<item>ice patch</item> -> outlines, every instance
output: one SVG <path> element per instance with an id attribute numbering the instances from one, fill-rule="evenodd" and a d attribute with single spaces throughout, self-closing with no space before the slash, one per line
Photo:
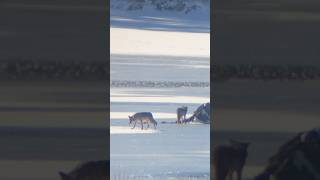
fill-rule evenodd
<path id="1" fill-rule="evenodd" d="M 209 102 L 211 98 L 207 97 L 185 96 L 176 96 L 158 97 L 153 97 L 137 96 L 133 97 L 129 96 L 115 97 L 111 93 L 110 102 L 132 102 L 155 103 L 153 102 L 160 103 L 182 103 L 186 104 L 195 103 L 201 104 L 205 102 Z"/>
<path id="2" fill-rule="evenodd" d="M 128 120 L 128 116 L 130 115 L 130 116 L 136 113 L 137 112 L 110 112 L 110 119 L 124 119 Z M 176 113 L 165 113 L 155 112 L 157 113 L 152 113 L 154 117 L 154 119 L 176 119 L 177 117 Z M 187 118 L 188 117 L 192 116 L 192 114 L 187 114 Z"/>
<path id="3" fill-rule="evenodd" d="M 110 134 L 145 134 L 158 133 L 159 131 L 160 130 L 153 129 L 151 124 L 151 127 L 148 129 L 143 129 L 142 131 L 138 125 L 135 129 L 132 129 L 132 127 L 126 126 L 111 126 L 110 129 Z"/>

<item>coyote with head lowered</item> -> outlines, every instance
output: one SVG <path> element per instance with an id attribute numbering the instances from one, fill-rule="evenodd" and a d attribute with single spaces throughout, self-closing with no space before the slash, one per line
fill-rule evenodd
<path id="1" fill-rule="evenodd" d="M 249 145 L 249 143 L 240 142 L 232 140 L 230 140 L 230 145 L 221 145 L 214 148 L 213 157 L 213 164 L 212 168 L 213 168 L 212 172 L 214 173 L 214 180 L 226 180 L 227 177 L 229 177 L 229 180 L 232 180 L 232 175 L 233 177 L 234 172 L 236 172 L 238 180 L 241 180 L 242 176 L 242 171 L 246 161 L 247 155 L 247 149 Z"/>
<path id="2" fill-rule="evenodd" d="M 139 112 L 137 113 L 132 116 L 128 116 L 129 118 L 129 125 L 133 123 L 134 121 L 134 125 L 132 129 L 134 129 L 136 125 L 136 124 L 138 121 L 141 125 L 141 129 L 143 129 L 143 124 L 147 124 L 149 129 L 150 124 L 149 123 L 153 124 L 154 128 L 155 129 L 156 129 L 157 123 L 153 117 L 152 113 L 148 112 Z"/>

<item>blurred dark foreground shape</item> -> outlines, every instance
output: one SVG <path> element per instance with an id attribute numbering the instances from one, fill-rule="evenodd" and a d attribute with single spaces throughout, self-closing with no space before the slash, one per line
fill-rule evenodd
<path id="1" fill-rule="evenodd" d="M 249 144 L 250 143 L 236 141 L 234 140 L 229 140 L 229 144 L 225 145 L 219 145 L 214 148 L 213 153 L 213 163 L 211 171 L 215 180 L 226 180 L 227 178 L 232 179 L 234 174 L 236 173 L 237 177 L 238 180 L 241 180 L 242 176 L 242 171 L 246 161 L 248 153 L 247 151 Z"/>
<path id="2" fill-rule="evenodd" d="M 284 144 L 280 147 L 278 152 L 273 156 L 269 159 L 269 163 L 264 171 L 256 177 L 255 176 L 254 180 L 313 180 L 319 180 L 320 178 L 320 128 L 301 133 L 300 133 Z"/>
<path id="3" fill-rule="evenodd" d="M 109 159 L 109 132 L 108 127 L 109 117 L 108 100 L 109 96 L 108 77 L 109 64 L 108 29 L 108 1 L 92 0 L 56 0 L 52 1 L 46 0 L 0 0 L 0 7 L 0 141 L 0 180 L 55 180 L 59 179 L 58 171 L 63 170 L 69 171 L 81 162 L 103 159 Z"/>
<path id="4" fill-rule="evenodd" d="M 69 173 L 59 172 L 59 174 L 62 180 L 105 180 L 109 179 L 110 169 L 110 161 L 108 160 L 102 160 L 100 161 L 90 161 L 82 164 L 77 167 Z"/>

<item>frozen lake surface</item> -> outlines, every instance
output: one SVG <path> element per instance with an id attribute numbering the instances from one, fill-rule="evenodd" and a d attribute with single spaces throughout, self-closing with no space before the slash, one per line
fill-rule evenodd
<path id="1" fill-rule="evenodd" d="M 111 68 L 110 75 L 111 77 L 111 81 L 118 80 L 141 81 L 145 80 L 152 81 L 169 81 L 192 82 L 209 82 L 210 65 L 210 61 L 209 57 L 185 57 L 181 56 L 175 57 L 170 56 L 130 55 L 125 55 L 111 54 L 110 64 Z"/>
<path id="2" fill-rule="evenodd" d="M 180 125 L 174 124 L 176 117 L 176 108 L 183 105 L 187 105 L 189 109 L 189 113 L 192 113 L 201 103 L 209 101 L 209 88 L 115 88 L 111 88 L 111 126 L 110 130 L 111 136 L 110 140 L 111 148 L 110 158 L 111 160 L 111 178 L 117 179 L 120 175 L 122 178 L 125 174 L 130 179 L 138 178 L 141 179 L 188 179 L 192 178 L 201 179 L 209 179 L 210 165 L 210 126 L 203 124 L 196 124 Z M 155 119 L 158 123 L 156 131 L 151 124 L 148 130 L 141 130 L 139 124 L 135 129 L 131 129 L 128 124 L 128 116 L 141 111 L 149 111 L 153 113 Z M 148 101 L 139 101 L 140 98 L 148 98 Z M 127 101 L 119 101 L 120 98 L 127 99 Z M 179 101 L 180 97 L 184 97 L 184 101 Z"/>
<path id="3" fill-rule="evenodd" d="M 167 178 L 174 177 L 178 178 L 187 177 L 197 177 L 207 179 L 209 179 L 209 165 L 210 161 L 209 140 L 209 125 L 184 125 L 180 126 L 175 124 L 159 124 L 157 131 L 136 129 L 130 134 L 125 129 L 123 134 L 119 133 L 111 134 L 111 173 L 116 176 L 122 173 L 126 173 L 132 176 L 147 176 L 155 179 L 166 176 Z M 119 120 L 114 120 L 111 124 L 116 127 L 127 126 L 127 121 Z M 144 133 L 134 133 L 136 132 L 146 132 Z"/>
<path id="4" fill-rule="evenodd" d="M 209 77 L 210 69 L 210 36 L 209 11 L 204 10 L 188 14 L 173 12 L 156 11 L 151 9 L 140 11 L 127 11 L 116 9 L 111 9 L 110 46 L 110 70 L 111 83 L 110 96 L 110 143 L 111 179 L 115 180 L 130 179 L 141 180 L 148 179 L 163 180 L 170 179 L 189 180 L 193 179 L 202 180 L 210 180 L 210 126 L 202 124 L 175 125 L 176 117 L 176 108 L 183 106 L 188 106 L 188 118 L 199 105 L 210 101 Z M 158 123 L 156 131 L 151 124 L 150 129 L 142 130 L 138 124 L 137 129 L 131 129 L 128 124 L 128 115 L 143 111 L 151 112 Z M 186 84 L 187 86 L 175 87 L 180 84 Z"/>

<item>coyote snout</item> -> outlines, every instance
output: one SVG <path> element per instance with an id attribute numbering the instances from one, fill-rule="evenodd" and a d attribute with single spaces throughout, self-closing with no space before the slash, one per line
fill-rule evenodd
<path id="1" fill-rule="evenodd" d="M 247 156 L 247 149 L 249 145 L 249 143 L 240 142 L 232 140 L 230 140 L 230 145 L 221 145 L 214 148 L 213 159 L 213 170 L 215 180 L 225 180 L 227 176 L 232 180 L 232 176 L 234 172 L 236 172 L 238 180 L 241 180 L 242 176 L 242 170 L 245 164 L 245 163 Z"/>

